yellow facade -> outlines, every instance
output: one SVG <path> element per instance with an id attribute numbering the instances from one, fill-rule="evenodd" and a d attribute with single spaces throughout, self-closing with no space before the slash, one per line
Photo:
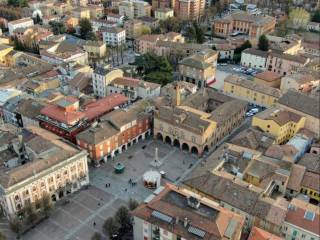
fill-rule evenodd
<path id="1" fill-rule="evenodd" d="M 320 202 L 320 193 L 319 191 L 315 191 L 315 190 L 303 187 L 301 188 L 301 192 L 308 196 L 312 199 L 314 199 Z"/>
<path id="2" fill-rule="evenodd" d="M 298 122 L 290 121 L 289 121 L 282 125 L 279 125 L 276 121 L 269 119 L 264 119 L 259 117 L 259 115 L 257 115 L 252 118 L 252 126 L 254 126 L 258 127 L 264 131 L 269 133 L 276 137 L 275 142 L 276 140 L 276 144 L 281 144 L 286 142 L 296 134 L 300 129 L 304 127 L 305 121 L 305 117 L 301 117 L 301 118 Z"/>
<path id="3" fill-rule="evenodd" d="M 7 60 L 8 58 L 6 57 L 8 54 L 9 53 L 12 51 L 13 51 L 13 47 L 4 45 L 0 45 L 0 65 L 5 66 L 10 66 L 7 64 L 9 64 Z"/>
<path id="4" fill-rule="evenodd" d="M 244 178 L 245 181 L 253 185 L 258 186 L 260 185 L 260 178 L 257 177 L 249 174 L 246 174 Z"/>
<path id="5" fill-rule="evenodd" d="M 155 13 L 155 18 L 161 20 L 165 20 L 169 18 L 174 16 L 174 14 L 173 10 L 166 10 L 168 11 L 162 10 L 156 10 Z"/>
<path id="6" fill-rule="evenodd" d="M 263 93 L 253 89 L 248 88 L 235 84 L 228 82 L 224 82 L 224 86 L 223 90 L 226 94 L 233 95 L 233 96 L 238 97 L 249 102 L 252 102 L 259 105 L 271 107 L 271 106 L 275 106 L 278 100 L 278 97 L 276 97 L 267 93 L 267 92 Z"/>

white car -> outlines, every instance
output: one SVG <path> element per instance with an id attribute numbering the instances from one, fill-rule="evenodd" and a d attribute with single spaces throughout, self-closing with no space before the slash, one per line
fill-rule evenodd
<path id="1" fill-rule="evenodd" d="M 249 113 L 253 113 L 254 114 L 259 112 L 259 109 L 257 108 L 252 108 L 249 112 Z"/>

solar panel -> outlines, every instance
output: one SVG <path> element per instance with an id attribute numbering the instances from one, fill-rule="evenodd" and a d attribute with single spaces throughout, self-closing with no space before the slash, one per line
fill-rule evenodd
<path id="1" fill-rule="evenodd" d="M 155 210 L 154 210 L 151 215 L 154 217 L 155 217 L 168 223 L 171 223 L 173 218 L 167 215 L 162 213 Z"/>
<path id="2" fill-rule="evenodd" d="M 206 233 L 206 232 L 198 228 L 191 226 L 189 226 L 188 231 L 189 232 L 199 237 L 204 238 L 204 237 Z"/>
<path id="3" fill-rule="evenodd" d="M 306 211 L 304 217 L 306 219 L 310 221 L 313 221 L 315 216 L 315 213 L 310 211 Z"/>

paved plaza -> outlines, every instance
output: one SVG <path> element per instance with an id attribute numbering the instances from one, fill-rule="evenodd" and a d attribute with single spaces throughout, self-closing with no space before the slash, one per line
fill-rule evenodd
<path id="1" fill-rule="evenodd" d="M 146 189 L 143 185 L 142 177 L 144 173 L 152 168 L 150 162 L 154 159 L 156 147 L 158 151 L 159 160 L 163 162 L 162 166 L 157 170 L 167 172 L 163 181 L 175 182 L 179 180 L 180 176 L 185 175 L 197 161 L 196 157 L 184 152 L 179 149 L 160 142 L 149 139 L 134 145 L 124 152 L 108 162 L 103 164 L 98 168 L 90 168 L 90 187 L 72 195 L 69 203 L 63 205 L 61 202 L 57 204 L 50 217 L 42 222 L 19 239 L 28 240 L 89 240 L 94 232 L 99 232 L 107 239 L 103 232 L 102 227 L 104 220 L 115 213 L 120 206 L 126 205 L 127 201 L 131 198 L 141 201 L 150 194 L 153 190 Z M 113 167 L 118 161 L 125 165 L 125 171 L 121 174 L 115 174 Z M 4 221 L 0 221 L 0 230 L 8 235 L 10 239 L 14 239 L 8 230 L 8 224 Z M 138 183 L 133 188 L 129 183 L 129 178 Z M 106 187 L 106 183 L 110 183 L 110 187 Z"/>

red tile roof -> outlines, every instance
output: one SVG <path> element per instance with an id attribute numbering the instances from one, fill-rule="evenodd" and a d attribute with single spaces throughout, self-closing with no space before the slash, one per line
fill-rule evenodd
<path id="1" fill-rule="evenodd" d="M 259 228 L 255 227 L 253 227 L 249 236 L 248 240 L 281 240 L 284 238 L 279 237 L 268 232 Z"/>

